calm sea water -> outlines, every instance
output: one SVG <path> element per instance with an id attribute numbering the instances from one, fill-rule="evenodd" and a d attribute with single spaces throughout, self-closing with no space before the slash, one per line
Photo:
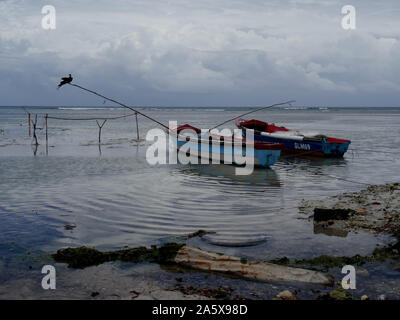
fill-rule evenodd
<path id="1" fill-rule="evenodd" d="M 49 150 L 46 156 L 44 129 L 38 132 L 40 146 L 35 150 L 28 135 L 27 116 L 24 108 L 0 107 L 0 250 L 2 275 L 0 281 L 14 274 L 8 269 L 19 266 L 10 262 L 18 248 L 10 251 L 10 247 L 52 252 L 61 247 L 86 245 L 104 249 L 113 249 L 129 246 L 158 244 L 200 229 L 216 232 L 201 239 L 193 239 L 192 244 L 209 250 L 253 258 L 267 259 L 285 256 L 296 258 L 315 256 L 322 254 L 342 255 L 369 254 L 377 244 L 385 244 L 390 239 L 361 232 L 338 236 L 314 232 L 313 225 L 297 210 L 300 199 L 314 199 L 349 191 L 357 191 L 369 185 L 400 181 L 400 110 L 379 108 L 271 109 L 256 113 L 252 117 L 296 129 L 316 131 L 336 137 L 351 139 L 350 149 L 343 159 L 316 159 L 283 158 L 270 169 L 256 169 L 251 176 L 236 176 L 234 166 L 214 165 L 149 165 L 144 157 L 149 143 L 136 140 L 136 127 L 134 117 L 108 121 L 103 128 L 101 150 L 97 144 L 98 132 L 96 121 L 79 121 L 49 120 Z M 164 123 L 174 120 L 204 128 L 208 128 L 246 111 L 236 108 L 141 108 L 142 111 Z M 117 108 L 50 108 L 26 107 L 31 113 L 39 115 L 38 126 L 44 128 L 44 114 L 61 117 L 103 117 L 129 114 L 129 110 Z M 144 138 L 148 130 L 158 126 L 139 116 L 140 137 Z M 233 123 L 226 126 L 234 129 Z"/>

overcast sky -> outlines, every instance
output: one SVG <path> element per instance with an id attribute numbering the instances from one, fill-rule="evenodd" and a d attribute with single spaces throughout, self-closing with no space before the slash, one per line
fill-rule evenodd
<path id="1" fill-rule="evenodd" d="M 198 0 L 194 1 L 172 0 L 112 0 L 62 1 L 0 0 L 0 105 L 98 105 L 103 103 L 99 99 L 68 86 L 56 91 L 59 78 L 72 73 L 74 82 L 136 106 L 260 106 L 294 98 L 299 105 L 356 106 L 400 106 L 400 0 L 349 0 L 345 1 L 321 0 L 274 0 L 270 1 L 252 0 Z M 341 25 L 341 7 L 349 4 L 356 8 L 356 30 L 344 30 Z M 56 30 L 42 29 L 42 7 L 49 4 L 56 8 Z"/>

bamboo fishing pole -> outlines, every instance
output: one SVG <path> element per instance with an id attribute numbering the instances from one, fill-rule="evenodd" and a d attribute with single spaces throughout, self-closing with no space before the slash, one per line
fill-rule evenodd
<path id="1" fill-rule="evenodd" d="M 291 101 L 284 102 L 271 105 L 262 107 L 255 110 L 250 111 L 235 117 L 231 119 L 225 121 L 217 125 L 210 129 L 209 130 L 209 131 L 214 129 L 222 125 L 241 117 L 255 112 L 260 111 L 264 109 L 270 108 L 281 105 L 288 104 L 295 102 L 295 100 L 291 100 Z"/>
<path id="2" fill-rule="evenodd" d="M 151 117 L 133 108 L 126 105 L 115 100 L 104 96 L 92 90 L 88 89 L 76 84 L 68 83 L 70 85 L 76 87 L 93 94 L 98 96 L 104 99 L 112 102 L 122 106 L 131 110 L 138 114 L 139 114 L 152 121 L 155 122 L 168 130 L 170 129 L 165 125 Z"/>
<path id="3" fill-rule="evenodd" d="M 155 122 L 168 130 L 170 129 L 165 125 L 158 121 L 137 110 L 113 99 L 109 98 L 94 91 L 83 87 L 79 85 L 71 83 L 67 83 L 70 85 L 76 87 L 93 94 L 98 96 L 104 99 L 115 103 L 131 110 L 138 114 L 139 114 L 152 121 Z M 288 104 L 295 102 L 296 101 L 292 100 L 290 101 L 284 102 L 271 105 L 262 107 L 255 110 L 250 111 L 223 122 L 217 125 L 210 129 L 208 130 L 210 131 L 224 124 L 234 120 L 240 117 L 265 109 L 270 108 L 281 105 Z"/>

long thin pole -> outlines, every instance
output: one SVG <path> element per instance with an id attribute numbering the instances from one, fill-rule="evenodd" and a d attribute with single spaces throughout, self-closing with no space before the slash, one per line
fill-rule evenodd
<path id="1" fill-rule="evenodd" d="M 34 123 L 32 120 L 33 128 L 33 136 L 35 140 L 35 145 L 37 146 L 39 145 L 36 133 L 37 119 L 37 114 L 35 114 L 35 119 Z"/>
<path id="2" fill-rule="evenodd" d="M 231 121 L 236 120 L 236 119 L 241 117 L 255 112 L 260 111 L 264 109 L 270 108 L 281 105 L 288 104 L 295 102 L 296 101 L 292 100 L 290 101 L 284 102 L 271 105 L 262 107 L 258 109 L 250 111 L 223 122 L 208 130 L 216 129 L 214 128 L 216 128 Z"/>
<path id="3" fill-rule="evenodd" d="M 139 141 L 139 135 L 138 120 L 138 116 L 136 112 L 135 116 L 136 114 L 136 122 L 137 136 L 137 141 Z"/>
<path id="4" fill-rule="evenodd" d="M 48 154 L 48 114 L 46 114 L 45 117 L 45 123 L 46 139 L 46 154 Z"/>
<path id="5" fill-rule="evenodd" d="M 28 128 L 29 137 L 31 137 L 31 115 L 28 111 L 28 124 L 29 130 Z"/>
<path id="6" fill-rule="evenodd" d="M 138 111 L 133 108 L 119 102 L 115 100 L 104 96 L 96 92 L 85 88 L 79 85 L 75 84 L 69 83 L 69 85 L 76 87 L 91 93 L 96 95 L 104 99 L 115 103 L 131 110 L 145 117 L 154 122 L 155 122 L 168 130 L 170 129 L 165 125 L 158 121 L 150 117 L 145 114 Z"/>
<path id="7" fill-rule="evenodd" d="M 104 99 L 115 103 L 131 110 L 138 114 L 139 114 L 152 121 L 155 122 L 168 130 L 170 129 L 167 126 L 156 120 L 139 111 L 135 110 L 135 109 L 117 101 L 113 99 L 104 96 L 92 90 L 88 89 L 76 84 L 68 83 L 70 85 L 81 89 L 88 92 L 96 95 Z M 238 118 L 264 109 L 270 108 L 281 105 L 288 104 L 295 102 L 296 101 L 293 100 L 289 101 L 275 104 L 268 106 L 267 106 L 254 110 L 248 112 L 235 117 L 235 118 L 230 119 L 223 122 L 217 125 L 210 129 L 209 130 L 209 131 L 218 127 L 222 125 Z"/>

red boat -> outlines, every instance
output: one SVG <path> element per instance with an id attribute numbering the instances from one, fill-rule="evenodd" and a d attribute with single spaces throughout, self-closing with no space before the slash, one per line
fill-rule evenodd
<path id="1" fill-rule="evenodd" d="M 337 157 L 341 157 L 346 152 L 351 141 L 348 140 L 330 137 L 317 133 L 307 132 L 302 132 L 288 129 L 284 127 L 253 119 L 252 120 L 236 119 L 235 122 L 237 127 L 242 129 L 243 136 L 246 136 L 246 130 L 254 130 L 254 141 L 267 142 L 283 143 L 284 147 L 282 151 L 288 153 L 299 153 L 312 156 Z"/>

